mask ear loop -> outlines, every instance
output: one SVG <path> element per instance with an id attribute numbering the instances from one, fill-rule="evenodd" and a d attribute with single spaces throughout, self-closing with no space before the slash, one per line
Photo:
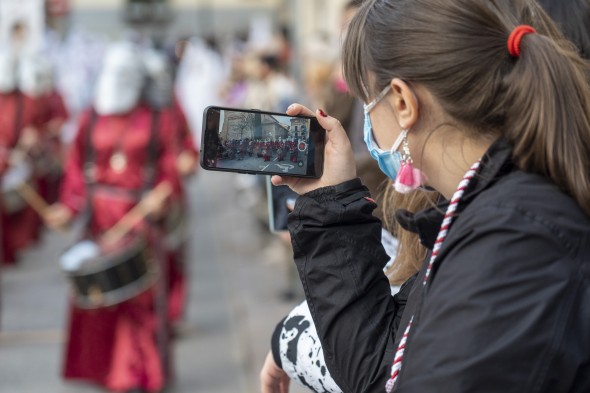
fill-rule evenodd
<path id="1" fill-rule="evenodd" d="M 400 134 L 394 143 L 391 149 L 390 148 L 390 153 L 392 154 L 397 151 L 402 143 L 402 142 L 407 141 L 407 135 L 409 131 L 408 129 L 404 129 Z M 405 145 L 407 145 L 407 142 L 405 142 Z M 405 153 L 405 149 L 404 147 L 404 151 Z M 405 162 L 405 158 L 404 156 L 404 160 Z"/>

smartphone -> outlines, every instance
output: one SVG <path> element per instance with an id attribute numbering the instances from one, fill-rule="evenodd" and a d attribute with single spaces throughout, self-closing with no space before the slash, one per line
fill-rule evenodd
<path id="1" fill-rule="evenodd" d="M 319 124 L 315 117 L 305 116 L 288 116 L 284 114 L 254 110 L 244 110 L 211 106 L 204 110 L 201 150 L 201 165 L 204 169 L 248 174 L 283 175 L 297 177 L 317 178 L 321 177 L 323 169 L 325 138 L 325 131 Z"/>
<path id="2" fill-rule="evenodd" d="M 269 176 L 266 181 L 269 222 L 269 228 L 271 232 L 279 232 L 288 230 L 288 214 L 294 209 L 295 201 L 298 195 L 287 186 L 273 186 Z"/>

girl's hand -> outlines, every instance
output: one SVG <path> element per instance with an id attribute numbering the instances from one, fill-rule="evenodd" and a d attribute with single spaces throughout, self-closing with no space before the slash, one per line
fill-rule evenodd
<path id="1" fill-rule="evenodd" d="M 288 393 L 289 391 L 290 379 L 284 371 L 276 365 L 271 351 L 269 351 L 260 374 L 261 388 L 261 393 Z"/>
<path id="2" fill-rule="evenodd" d="M 273 176 L 271 180 L 274 185 L 287 185 L 294 191 L 299 194 L 303 194 L 319 188 L 336 185 L 352 179 L 356 178 L 356 166 L 354 156 L 350 142 L 344 129 L 338 120 L 329 116 L 323 111 L 318 109 L 315 114 L 311 111 L 303 106 L 298 104 L 293 104 L 287 109 L 287 114 L 291 116 L 300 115 L 316 116 L 320 124 L 326 131 L 325 152 L 323 174 L 321 178 L 317 179 L 299 178 L 284 176 Z"/>

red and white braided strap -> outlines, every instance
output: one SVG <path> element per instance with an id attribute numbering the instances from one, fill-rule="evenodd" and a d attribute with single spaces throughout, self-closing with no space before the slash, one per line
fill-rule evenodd
<path id="1" fill-rule="evenodd" d="M 462 198 L 467 187 L 477 172 L 480 165 L 479 159 L 469 170 L 464 176 L 452 198 L 446 212 L 434 246 L 428 266 L 424 276 L 423 285 L 427 283 L 431 273 L 432 267 L 446 237 L 449 229 L 454 219 L 456 211 L 460 201 Z"/>
<path id="2" fill-rule="evenodd" d="M 445 214 L 443 222 L 439 231 L 427 269 L 424 276 L 423 285 L 425 286 L 430 276 L 433 265 L 445 239 L 452 223 L 455 217 L 455 213 L 464 194 L 471 181 L 475 176 L 482 161 L 478 160 L 468 171 L 464 176 L 453 196 Z M 387 382 L 385 387 L 386 393 L 391 393 L 401 371 L 402 363 L 407 340 L 410 332 L 414 316 L 412 316 L 405 330 L 395 355 L 391 371 L 391 377 Z"/>

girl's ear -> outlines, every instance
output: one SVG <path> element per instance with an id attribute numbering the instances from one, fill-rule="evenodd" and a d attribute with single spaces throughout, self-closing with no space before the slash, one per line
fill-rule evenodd
<path id="1" fill-rule="evenodd" d="M 396 78 L 391 81 L 392 94 L 389 95 L 389 101 L 397 115 L 400 127 L 403 129 L 411 129 L 417 121 L 419 116 L 419 107 L 417 98 L 413 91 L 408 84 L 399 78 Z"/>

